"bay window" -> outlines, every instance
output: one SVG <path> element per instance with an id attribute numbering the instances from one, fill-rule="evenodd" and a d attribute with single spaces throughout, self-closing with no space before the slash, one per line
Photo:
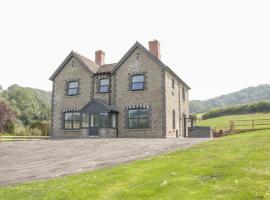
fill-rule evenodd
<path id="1" fill-rule="evenodd" d="M 82 127 L 84 128 L 88 128 L 89 126 L 89 114 L 82 114 Z"/>
<path id="2" fill-rule="evenodd" d="M 107 128 L 108 126 L 109 118 L 108 117 L 108 113 L 100 113 L 99 116 L 99 127 L 102 128 Z"/>
<path id="3" fill-rule="evenodd" d="M 117 115 L 114 113 L 94 113 L 90 115 L 90 127 L 105 128 L 116 128 L 117 126 Z"/>

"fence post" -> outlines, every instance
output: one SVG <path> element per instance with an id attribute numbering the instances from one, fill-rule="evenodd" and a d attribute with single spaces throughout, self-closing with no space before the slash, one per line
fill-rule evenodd
<path id="1" fill-rule="evenodd" d="M 232 132 L 234 128 L 234 124 L 233 121 L 230 120 L 230 132 Z"/>

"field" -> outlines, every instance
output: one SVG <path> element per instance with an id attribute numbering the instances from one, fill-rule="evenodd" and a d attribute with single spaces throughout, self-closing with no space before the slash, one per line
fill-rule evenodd
<path id="1" fill-rule="evenodd" d="M 247 120 L 266 119 L 270 119 L 270 113 L 265 114 L 263 113 L 259 113 L 255 114 L 239 115 L 233 115 L 220 117 L 208 119 L 206 120 L 198 120 L 196 125 L 201 126 L 210 126 L 218 130 L 219 129 L 223 129 L 228 130 L 230 127 L 230 120 Z M 265 126 L 261 126 L 261 128 L 266 128 Z M 270 126 L 267 127 L 270 128 Z"/>
<path id="2" fill-rule="evenodd" d="M 109 168 L 55 179 L 33 182 L 26 184 L 4 187 L 0 188 L 0 199 L 17 200 L 23 199 L 27 200 L 38 199 L 69 200 L 74 199 L 78 200 L 89 199 L 109 199 L 107 200 L 122 199 L 126 200 L 133 199 L 184 199 L 182 200 L 222 199 L 253 200 L 270 199 L 270 130 L 261 130 L 224 137 L 213 141 L 203 143 L 188 149 L 138 161 Z"/>

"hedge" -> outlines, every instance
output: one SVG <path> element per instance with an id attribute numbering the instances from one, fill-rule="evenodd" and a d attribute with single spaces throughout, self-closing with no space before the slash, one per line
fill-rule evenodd
<path id="1" fill-rule="evenodd" d="M 202 119 L 207 119 L 212 118 L 229 115 L 244 114 L 262 112 L 270 112 L 270 101 L 262 101 L 257 103 L 247 104 L 243 105 L 233 106 L 222 108 L 213 109 L 206 113 L 202 115 Z"/>

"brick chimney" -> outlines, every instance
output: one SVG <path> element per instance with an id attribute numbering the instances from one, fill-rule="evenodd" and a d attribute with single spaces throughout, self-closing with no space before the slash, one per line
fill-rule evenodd
<path id="1" fill-rule="evenodd" d="M 149 51 L 159 59 L 161 59 L 160 48 L 160 44 L 158 40 L 152 40 L 154 41 L 149 41 Z"/>
<path id="2" fill-rule="evenodd" d="M 97 50 L 95 53 L 95 62 L 100 65 L 104 65 L 105 61 L 105 53 L 101 50 Z"/>

